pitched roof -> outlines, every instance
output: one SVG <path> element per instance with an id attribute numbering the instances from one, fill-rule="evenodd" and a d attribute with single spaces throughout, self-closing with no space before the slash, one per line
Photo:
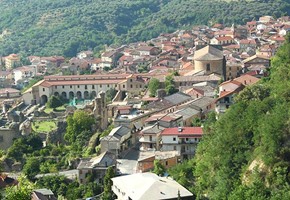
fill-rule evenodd
<path id="1" fill-rule="evenodd" d="M 243 84 L 244 85 L 250 85 L 254 84 L 260 80 L 260 79 L 255 77 L 248 74 L 244 74 L 246 75 L 243 75 L 239 77 L 234 79 L 234 80 Z"/>
<path id="2" fill-rule="evenodd" d="M 158 120 L 160 121 L 164 121 L 168 122 L 173 121 L 177 119 L 181 118 L 181 115 L 179 115 L 172 113 L 168 113 L 170 114 L 157 114 L 153 115 L 144 121 L 147 122 L 153 122 Z"/>
<path id="3" fill-rule="evenodd" d="M 99 155 L 90 159 L 89 161 L 85 160 L 82 160 L 78 166 L 77 169 L 90 168 L 97 168 L 103 167 L 107 168 L 109 166 L 115 165 L 116 163 L 116 158 L 115 154 L 108 151 L 106 151 Z"/>
<path id="4" fill-rule="evenodd" d="M 190 107 L 186 107 L 186 108 L 176 111 L 175 113 L 183 116 L 183 120 L 185 120 L 191 118 L 191 117 L 200 113 L 200 111 L 196 109 Z"/>
<path id="5" fill-rule="evenodd" d="M 253 60 L 257 58 L 265 59 L 266 60 L 270 60 L 270 58 L 262 56 L 256 54 L 242 61 L 242 63 L 246 63 Z"/>
<path id="6" fill-rule="evenodd" d="M 219 60 L 223 59 L 223 52 L 216 48 L 210 45 L 209 45 L 205 47 L 196 51 L 194 55 L 194 60 L 200 61 L 209 60 Z"/>
<path id="7" fill-rule="evenodd" d="M 223 98 L 233 94 L 238 93 L 242 90 L 243 90 L 244 86 L 243 85 L 239 87 L 232 91 L 221 91 L 220 95 L 219 96 L 215 101 L 217 101 Z"/>
<path id="8" fill-rule="evenodd" d="M 203 133 L 203 131 L 201 127 L 175 127 L 171 128 L 165 128 L 161 133 L 162 136 L 173 135 L 177 135 L 178 137 L 189 136 L 201 136 Z"/>
<path id="9" fill-rule="evenodd" d="M 161 126 L 156 125 L 158 124 L 153 124 L 155 125 L 145 127 L 141 132 L 141 134 L 157 134 L 161 132 L 164 128 Z"/>
<path id="10" fill-rule="evenodd" d="M 130 133 L 131 130 L 127 127 L 123 126 L 118 126 L 120 127 L 117 127 L 113 129 L 112 130 L 109 134 L 109 135 L 101 139 L 102 140 L 117 140 L 121 139 L 121 138 L 129 133 Z"/>
<path id="11" fill-rule="evenodd" d="M 256 44 L 256 41 L 252 39 L 251 40 L 247 39 L 242 39 L 242 41 L 241 39 L 239 43 L 242 44 Z"/>
<path id="12" fill-rule="evenodd" d="M 192 99 L 192 97 L 191 96 L 181 92 L 178 92 L 169 96 L 164 97 L 164 99 L 170 102 L 175 105 L 185 102 Z"/>
<path id="13" fill-rule="evenodd" d="M 174 180 L 170 178 L 164 177 L 160 177 L 153 173 L 147 172 L 149 173 L 140 173 L 112 178 L 113 186 L 116 186 L 120 191 L 125 193 L 132 199 L 137 200 L 160 199 L 178 199 L 178 190 L 181 197 L 193 197 L 192 193 L 190 192 Z"/>
<path id="14" fill-rule="evenodd" d="M 220 84 L 220 86 L 222 86 L 228 84 L 234 84 L 238 86 L 241 86 L 243 84 L 241 82 L 234 80 L 230 80 L 226 81 Z"/>
<path id="15" fill-rule="evenodd" d="M 218 37 L 214 38 L 217 39 L 219 41 L 225 41 L 232 40 L 234 39 L 230 36 L 223 36 L 222 37 Z"/>

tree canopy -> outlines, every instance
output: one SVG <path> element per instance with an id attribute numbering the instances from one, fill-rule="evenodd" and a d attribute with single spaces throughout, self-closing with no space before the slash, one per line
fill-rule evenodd
<path id="1" fill-rule="evenodd" d="M 85 111 L 81 110 L 76 110 L 73 115 L 69 115 L 67 118 L 67 126 L 65 136 L 64 135 L 65 140 L 71 144 L 74 150 L 78 151 L 82 151 L 85 144 L 89 141 L 90 137 L 94 134 L 92 130 L 94 124 L 96 124 L 94 117 Z"/>
<path id="2" fill-rule="evenodd" d="M 148 87 L 150 94 L 150 96 L 154 96 L 152 97 L 156 96 L 156 93 L 157 91 L 160 87 L 160 81 L 158 79 L 154 78 L 150 79 L 150 81 Z"/>
<path id="3" fill-rule="evenodd" d="M 161 1 L 151 0 L 140 0 L 136 1 L 122 0 L 111 0 L 109 4 L 104 0 L 96 0 L 92 1 L 86 0 L 81 1 L 75 0 L 63 0 L 59 1 L 51 0 L 42 1 L 36 0 L 12 0 L 2 0 L 0 10 L 0 51 L 3 55 L 7 55 L 11 53 L 19 53 L 24 56 L 31 55 L 47 56 L 51 55 L 63 55 L 69 57 L 75 56 L 77 52 L 89 49 L 96 51 L 103 49 L 104 45 L 117 44 L 126 44 L 130 42 L 145 41 L 165 32 L 172 32 L 178 29 L 185 28 L 190 28 L 194 25 L 211 25 L 215 23 L 222 23 L 226 25 L 230 25 L 234 23 L 242 24 L 249 20 L 256 19 L 260 16 L 265 15 L 271 15 L 278 17 L 289 13 L 290 10 L 289 1 L 283 0 L 264 0 L 254 1 L 242 0 L 238 1 L 226 0 L 202 0 L 165 0 Z"/>

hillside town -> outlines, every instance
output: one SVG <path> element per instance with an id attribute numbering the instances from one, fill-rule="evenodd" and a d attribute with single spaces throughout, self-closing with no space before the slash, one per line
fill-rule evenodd
<path id="1" fill-rule="evenodd" d="M 80 109 L 88 113 L 97 121 L 90 130 L 93 136 L 87 140 L 85 145 L 94 148 L 94 154 L 77 158 L 72 161 L 67 169 L 57 173 L 62 173 L 69 179 L 76 179 L 81 184 L 88 183 L 88 174 L 95 174 L 93 182 L 102 184 L 108 168 L 112 167 L 117 176 L 112 179 L 112 190 L 118 199 L 192 199 L 192 193 L 166 174 L 152 174 L 157 160 L 166 170 L 194 157 L 197 146 L 206 132 L 204 126 L 210 115 L 217 119 L 224 114 L 235 101 L 237 94 L 268 76 L 271 59 L 285 40 L 285 36 L 290 30 L 290 16 L 275 19 L 271 16 L 261 16 L 258 21 L 250 21 L 243 25 L 234 24 L 230 27 L 225 27 L 222 23 L 211 26 L 196 26 L 189 30 L 179 30 L 172 33 L 165 33 L 148 41 L 138 42 L 120 46 L 106 46 L 104 51 L 98 56 L 91 50 L 79 52 L 74 58 L 65 58 L 58 55 L 48 57 L 30 56 L 24 59 L 16 53 L 1 57 L 0 86 L 1 115 L 0 122 L 0 148 L 7 152 L 17 138 L 22 138 L 37 133 L 42 140 L 43 148 L 51 143 L 57 145 L 66 144 L 67 118 Z M 12 174 L 21 172 L 24 164 L 20 162 L 12 162 L 5 160 L 0 182 L 0 188 L 17 184 L 17 176 Z M 57 199 L 51 188 L 40 188 L 33 191 L 31 199 Z M 48 106 L 53 96 L 66 102 L 52 109 Z M 38 177 L 46 175 L 39 172 Z M 91 199 L 98 199 L 95 194 Z M 157 190 L 160 186 L 164 191 Z"/>

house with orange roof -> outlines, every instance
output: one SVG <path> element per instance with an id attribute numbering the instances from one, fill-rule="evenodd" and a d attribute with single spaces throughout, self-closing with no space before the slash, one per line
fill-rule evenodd
<path id="1" fill-rule="evenodd" d="M 244 74 L 246 75 L 243 75 L 234 79 L 234 80 L 239 82 L 245 86 L 246 86 L 252 85 L 256 83 L 261 79 L 254 77 L 256 76 L 252 76 L 248 74 Z"/>
<path id="2" fill-rule="evenodd" d="M 253 65 L 263 65 L 267 68 L 270 67 L 270 59 L 269 57 L 265 57 L 258 54 L 254 55 L 250 57 L 249 57 L 242 61 L 242 65 L 243 64 L 245 68 L 248 68 L 252 66 Z"/>
<path id="3" fill-rule="evenodd" d="M 271 41 L 275 43 L 278 47 L 282 45 L 284 43 L 285 39 L 283 36 L 277 35 L 273 35 L 275 36 L 272 36 L 268 39 Z"/>
<path id="4" fill-rule="evenodd" d="M 217 45 L 227 45 L 232 44 L 234 43 L 234 39 L 230 36 L 219 36 L 221 37 L 216 37 L 210 40 L 210 44 Z"/>
<path id="5" fill-rule="evenodd" d="M 250 31 L 254 29 L 254 31 L 257 27 L 257 21 L 249 21 L 251 22 L 247 22 L 246 24 L 248 31 Z"/>
<path id="6" fill-rule="evenodd" d="M 10 54 L 10 55 L 5 57 L 4 60 L 5 58 L 5 64 L 6 70 L 10 70 L 17 67 L 21 65 L 20 60 L 20 56 L 16 54 Z"/>
<path id="7" fill-rule="evenodd" d="M 243 51 L 245 51 L 247 48 L 256 49 L 257 45 L 256 41 L 253 39 L 243 39 L 238 42 L 240 46 L 240 50 Z"/>
<path id="8" fill-rule="evenodd" d="M 161 151 L 177 151 L 181 154 L 181 159 L 192 159 L 195 154 L 196 148 L 201 139 L 203 135 L 203 131 L 201 127 L 175 127 L 173 128 L 167 128 L 163 130 L 160 134 L 161 138 L 160 147 Z"/>
<path id="9" fill-rule="evenodd" d="M 218 114 L 223 113 L 224 113 L 227 108 L 234 103 L 233 98 L 235 94 L 237 94 L 247 86 L 252 85 L 258 82 L 260 79 L 255 77 L 248 74 L 246 74 L 232 80 L 226 81 L 220 84 L 219 87 L 219 96 L 216 100 L 216 109 L 215 109 Z"/>
<path id="10" fill-rule="evenodd" d="M 261 45 L 260 49 L 258 49 L 256 53 L 260 56 L 265 57 L 272 58 L 270 57 L 274 56 L 277 50 L 277 47 L 273 44 L 267 44 L 262 46 Z"/>
<path id="11" fill-rule="evenodd" d="M 242 84 L 235 89 L 236 90 L 228 91 L 221 91 L 219 96 L 216 100 L 216 104 L 215 109 L 216 113 L 219 114 L 225 113 L 225 112 L 234 102 L 234 95 L 238 94 L 240 91 L 244 89 L 244 86 Z"/>
<path id="12" fill-rule="evenodd" d="M 227 81 L 226 81 L 220 84 L 219 86 L 219 90 L 220 94 L 222 92 L 228 91 L 226 92 L 231 91 L 237 90 L 236 89 L 241 87 L 243 84 L 241 82 L 234 80 L 229 80 Z"/>
<path id="13" fill-rule="evenodd" d="M 24 82 L 26 81 L 28 83 L 30 78 L 31 78 L 36 75 L 37 71 L 37 67 L 35 66 L 22 66 L 24 67 L 19 67 L 13 70 L 13 74 L 15 82 L 15 85 L 25 86 Z"/>

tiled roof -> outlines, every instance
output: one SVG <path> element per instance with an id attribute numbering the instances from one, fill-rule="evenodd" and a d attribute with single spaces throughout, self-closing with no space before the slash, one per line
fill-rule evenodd
<path id="1" fill-rule="evenodd" d="M 200 61 L 211 60 L 219 60 L 223 59 L 223 52 L 216 48 L 212 46 L 209 45 L 205 47 L 196 51 L 194 55 L 194 60 Z"/>
<path id="2" fill-rule="evenodd" d="M 165 128 L 161 133 L 162 136 L 167 135 L 174 135 L 181 136 L 188 135 L 186 136 L 195 135 L 200 135 L 200 137 L 203 133 L 203 131 L 201 127 L 175 127 L 173 128 Z"/>
<path id="3" fill-rule="evenodd" d="M 191 96 L 181 92 L 178 92 L 169 96 L 164 97 L 164 99 L 170 102 L 175 105 L 179 104 L 192 99 L 192 97 Z"/>
<path id="4" fill-rule="evenodd" d="M 241 84 L 246 85 L 250 85 L 254 84 L 260 80 L 260 79 L 250 75 L 246 74 L 244 75 L 243 75 L 239 77 L 234 79 L 234 81 L 240 82 Z"/>

